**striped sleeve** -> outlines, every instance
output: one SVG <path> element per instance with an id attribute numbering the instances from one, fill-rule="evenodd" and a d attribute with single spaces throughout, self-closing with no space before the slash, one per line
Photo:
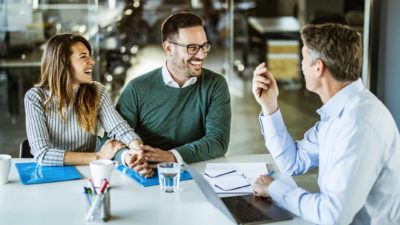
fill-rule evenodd
<path id="1" fill-rule="evenodd" d="M 100 92 L 100 102 L 99 113 L 98 117 L 101 124 L 107 133 L 110 138 L 123 142 L 127 147 L 130 142 L 136 139 L 139 139 L 139 137 L 123 118 L 120 115 L 116 110 L 107 91 L 105 87 L 99 83 L 95 82 Z"/>
<path id="2" fill-rule="evenodd" d="M 26 122 L 26 129 L 29 143 L 31 147 L 31 152 L 36 160 L 40 165 L 53 166 L 63 166 L 64 160 L 64 156 L 65 150 L 55 149 L 54 148 L 50 139 L 48 129 L 46 125 L 47 116 L 45 110 L 43 106 L 44 98 L 44 93 L 36 88 L 32 88 L 26 93 L 24 101 L 25 106 Z"/>

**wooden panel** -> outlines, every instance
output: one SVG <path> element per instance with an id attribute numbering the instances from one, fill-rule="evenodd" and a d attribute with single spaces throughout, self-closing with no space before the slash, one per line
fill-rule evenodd
<path id="1" fill-rule="evenodd" d="M 298 41 L 288 40 L 271 40 L 267 42 L 268 56 L 268 68 L 273 74 L 276 80 L 281 81 L 285 81 L 298 79 L 298 74 L 299 52 L 299 45 Z"/>

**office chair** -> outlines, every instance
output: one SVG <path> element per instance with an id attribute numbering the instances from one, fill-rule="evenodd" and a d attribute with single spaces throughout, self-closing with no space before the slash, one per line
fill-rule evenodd
<path id="1" fill-rule="evenodd" d="M 19 153 L 19 158 L 33 158 L 33 156 L 30 151 L 30 147 L 29 143 L 27 139 L 25 139 L 22 143 L 21 141 Z"/>

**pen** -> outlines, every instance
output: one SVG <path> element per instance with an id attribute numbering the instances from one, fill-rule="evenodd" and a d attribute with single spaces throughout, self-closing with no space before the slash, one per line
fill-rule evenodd
<path id="1" fill-rule="evenodd" d="M 92 200 L 93 198 L 93 193 L 91 189 L 92 188 L 86 187 L 85 186 L 89 199 Z"/>
<path id="2" fill-rule="evenodd" d="M 87 184 L 87 185 L 91 190 L 93 194 L 97 194 L 96 190 L 91 179 L 88 179 Z"/>
<path id="3" fill-rule="evenodd" d="M 91 205 L 91 200 L 89 196 L 90 188 L 89 191 L 87 187 L 84 187 L 84 193 L 88 202 L 89 205 Z"/>
<path id="4" fill-rule="evenodd" d="M 91 205 L 90 209 L 89 209 L 87 214 L 86 217 L 86 221 L 90 221 L 89 220 L 92 216 L 95 211 L 96 210 L 100 207 L 103 202 L 104 196 L 103 194 L 99 194 L 98 196 L 97 194 L 92 204 Z"/>
<path id="5" fill-rule="evenodd" d="M 274 172 L 272 169 L 272 164 L 270 164 L 266 163 L 267 171 L 268 171 L 267 175 L 270 176 L 272 176 Z"/>
<path id="6" fill-rule="evenodd" d="M 102 185 L 100 189 L 100 194 L 103 194 L 105 189 L 109 183 L 105 178 L 102 183 Z"/>

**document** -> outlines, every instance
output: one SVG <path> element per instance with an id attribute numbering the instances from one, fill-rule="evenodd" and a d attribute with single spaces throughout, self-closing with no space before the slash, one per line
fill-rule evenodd
<path id="1" fill-rule="evenodd" d="M 222 176 L 227 174 L 236 172 L 236 166 L 226 163 L 223 164 L 219 163 L 208 163 L 206 166 L 205 175 L 206 175 L 212 178 Z"/>
<path id="2" fill-rule="evenodd" d="M 225 175 L 217 179 L 215 179 L 214 186 L 224 191 L 231 191 L 242 188 L 251 186 L 251 184 L 249 180 L 243 175 L 235 173 L 233 173 L 231 174 Z"/>
<path id="3" fill-rule="evenodd" d="M 214 190 L 218 194 L 248 194 L 252 193 L 254 181 L 262 174 L 268 174 L 268 170 L 265 163 L 208 163 L 204 172 L 204 176 L 206 180 L 210 183 Z M 210 176 L 210 174 L 213 175 L 215 176 Z"/>

